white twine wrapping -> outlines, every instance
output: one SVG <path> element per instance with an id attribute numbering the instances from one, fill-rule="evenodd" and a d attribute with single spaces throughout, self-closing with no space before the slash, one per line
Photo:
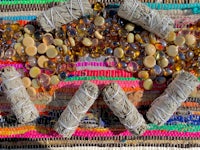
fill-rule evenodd
<path id="1" fill-rule="evenodd" d="M 187 72 L 181 72 L 168 86 L 167 88 L 162 95 L 155 99 L 153 103 L 152 102 L 151 107 L 148 111 L 146 115 L 149 121 L 150 121 L 155 124 L 160 125 L 162 125 L 169 120 L 169 119 L 181 104 L 181 103 L 185 101 L 192 91 L 200 84 L 197 78 L 193 75 Z"/>
<path id="2" fill-rule="evenodd" d="M 45 31 L 48 32 L 52 31 L 53 29 L 57 29 L 61 27 L 61 25 L 66 24 L 72 21 L 81 17 L 82 16 L 86 15 L 91 14 L 92 10 L 91 5 L 87 0 L 81 1 L 83 0 L 70 0 L 67 2 L 62 3 L 60 4 L 62 5 L 53 7 L 48 10 L 43 12 L 42 14 L 37 17 L 37 19 L 40 24 Z"/>
<path id="3" fill-rule="evenodd" d="M 153 33 L 162 38 L 166 38 L 169 33 L 169 32 L 173 31 L 174 23 L 172 19 L 166 16 L 161 14 L 158 12 L 154 10 L 152 10 L 144 4 L 143 4 L 137 0 L 125 0 L 124 3 L 121 4 L 119 9 L 118 11 L 118 15 L 123 18 L 143 27 L 145 29 Z"/>
<path id="4" fill-rule="evenodd" d="M 147 128 L 147 126 L 143 117 L 138 111 L 134 105 L 128 99 L 125 93 L 119 85 L 115 83 L 112 83 L 110 84 L 104 88 L 102 92 L 103 98 L 106 103 L 113 112 L 119 119 L 122 124 L 132 133 L 139 135 L 143 134 L 146 130 Z"/>
<path id="5" fill-rule="evenodd" d="M 98 96 L 99 95 L 99 91 L 98 87 L 94 84 L 90 82 L 86 81 L 88 82 L 84 82 L 79 88 L 79 89 L 72 98 L 68 104 L 66 108 L 61 115 L 54 127 L 54 128 L 57 132 L 65 137 L 70 138 L 75 131 L 77 127 L 78 127 L 81 120 L 84 116 L 85 114 L 92 105 Z"/>
<path id="6" fill-rule="evenodd" d="M 11 108 L 17 119 L 19 123 L 23 123 L 21 124 L 27 123 L 33 121 L 37 118 L 39 117 L 39 113 L 30 99 L 30 98 L 24 86 L 20 77 L 20 74 L 16 71 L 14 67 L 5 67 L 0 71 L 0 75 L 2 78 L 3 79 L 2 84 L 1 86 L 11 104 Z"/>

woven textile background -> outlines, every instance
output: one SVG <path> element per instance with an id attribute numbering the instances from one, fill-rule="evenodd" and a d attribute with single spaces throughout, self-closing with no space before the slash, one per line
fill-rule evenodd
<path id="1" fill-rule="evenodd" d="M 90 68 L 69 73 L 72 77 L 63 83 L 64 87 L 56 91 L 55 95 L 51 96 L 47 96 L 41 95 L 31 98 L 40 113 L 40 118 L 38 118 L 37 123 L 32 123 L 24 125 L 18 124 L 14 115 L 10 109 L 10 105 L 4 94 L 0 93 L 0 141 L 0 148 L 5 149 L 29 149 L 71 149 L 75 150 L 80 148 L 87 149 L 121 149 L 141 149 L 164 150 L 168 149 L 172 150 L 190 148 L 195 150 L 200 149 L 200 87 L 198 87 L 199 92 L 194 96 L 188 98 L 167 122 L 163 127 L 148 123 L 148 130 L 141 136 L 131 135 L 121 124 L 117 118 L 112 113 L 100 97 L 95 103 L 82 120 L 79 127 L 74 134 L 71 139 L 67 139 L 63 138 L 53 130 L 53 126 L 58 119 L 60 115 L 75 92 L 84 80 L 89 80 L 101 86 L 114 81 L 120 84 L 125 91 L 133 90 L 137 91 L 142 89 L 139 79 L 135 78 L 129 73 L 122 70 L 103 70 L 103 66 L 93 68 L 94 64 L 90 63 L 84 64 L 84 62 L 77 62 L 76 67 L 82 68 L 79 66 Z M 0 0 L 0 27 L 2 24 L 18 22 L 22 26 L 29 22 L 34 22 L 39 14 L 52 7 L 60 4 L 65 0 Z M 190 26 L 200 19 L 200 0 L 140 0 L 151 8 L 169 16 L 175 20 L 175 25 L 176 29 L 187 28 L 190 30 Z M 167 82 L 160 85 L 155 85 L 153 89 L 149 91 L 145 91 L 141 102 L 137 103 L 136 106 L 141 113 L 145 114 L 153 100 L 160 95 L 167 86 Z M 101 0 L 105 5 L 114 4 L 117 8 L 120 4 L 121 0 Z M 8 62 L 0 60 L 0 67 L 8 65 Z M 89 0 L 93 3 L 95 1 Z"/>

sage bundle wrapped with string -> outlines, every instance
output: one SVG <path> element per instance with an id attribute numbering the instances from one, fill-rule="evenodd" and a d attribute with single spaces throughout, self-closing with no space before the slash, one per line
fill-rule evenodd
<path id="1" fill-rule="evenodd" d="M 119 119 L 120 121 L 131 133 L 139 135 L 143 134 L 147 127 L 145 121 L 143 117 L 138 111 L 134 105 L 129 100 L 126 95 L 122 88 L 117 84 L 115 83 L 111 83 L 111 84 L 105 87 L 102 92 L 103 98 L 106 103 L 113 112 Z"/>
<path id="2" fill-rule="evenodd" d="M 166 38 L 171 31 L 173 31 L 174 23 L 174 21 L 170 18 L 164 15 L 163 15 L 156 11 L 151 9 L 137 0 L 125 0 L 120 6 L 119 10 L 118 11 L 118 15 L 123 18 L 130 21 L 131 22 L 141 26 L 148 31 L 153 33 L 162 38 Z"/>
<path id="3" fill-rule="evenodd" d="M 0 75 L 2 79 L 2 85 L 1 83 L 2 88 L 11 104 L 11 108 L 17 119 L 19 123 L 23 123 L 21 124 L 27 123 L 33 121 L 37 118 L 39 117 L 39 113 L 30 99 L 30 98 L 23 84 L 19 74 L 14 67 L 5 67 L 0 71 Z"/>
<path id="4" fill-rule="evenodd" d="M 187 72 L 181 72 L 168 86 L 167 88 L 162 95 L 155 99 L 152 104 L 146 115 L 149 121 L 150 121 L 155 124 L 160 125 L 162 125 L 169 120 L 169 119 L 181 104 L 181 103 L 185 101 L 192 91 L 200 84 L 198 81 L 197 77 Z"/>
<path id="5" fill-rule="evenodd" d="M 90 82 L 84 82 L 79 88 L 68 104 L 66 108 L 61 115 L 58 120 L 54 127 L 54 128 L 57 132 L 65 137 L 69 138 L 72 136 L 76 129 L 79 125 L 79 123 L 84 116 L 85 114 L 92 105 L 98 96 L 99 95 L 99 91 L 98 86 Z"/>
<path id="6" fill-rule="evenodd" d="M 45 11 L 40 15 L 39 15 L 37 19 L 40 24 L 45 31 L 48 32 L 52 31 L 53 29 L 57 29 L 61 27 L 64 24 L 66 24 L 72 21 L 81 17 L 92 13 L 92 10 L 91 5 L 88 0 L 69 0 L 66 2 L 64 2 L 59 5 L 61 6 L 56 6 L 49 9 L 50 10 Z"/>

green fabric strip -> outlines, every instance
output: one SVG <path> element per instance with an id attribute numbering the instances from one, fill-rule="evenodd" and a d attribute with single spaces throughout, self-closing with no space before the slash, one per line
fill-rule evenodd
<path id="1" fill-rule="evenodd" d="M 130 78 L 124 77 L 111 77 L 97 76 L 81 76 L 79 77 L 69 77 L 64 80 L 67 81 L 74 81 L 78 80 L 76 81 L 81 80 L 115 80 L 130 81 L 139 80 L 139 79 L 132 77 L 131 78 L 129 77 Z"/>
<path id="2" fill-rule="evenodd" d="M 200 126 L 198 125 L 188 125 L 184 124 L 172 125 L 166 125 L 160 126 L 153 124 L 149 124 L 149 130 L 164 130 L 171 131 L 173 130 L 183 132 L 199 132 L 200 130 Z"/>
<path id="3" fill-rule="evenodd" d="M 0 5 L 8 5 L 23 4 L 46 4 L 54 2 L 64 2 L 68 0 L 14 0 L 12 1 L 8 0 L 10 1 L 6 0 L 2 0 L 1 2 L 0 0 Z"/>

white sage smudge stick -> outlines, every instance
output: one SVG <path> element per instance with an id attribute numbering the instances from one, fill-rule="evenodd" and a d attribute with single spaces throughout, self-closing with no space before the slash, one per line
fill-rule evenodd
<path id="1" fill-rule="evenodd" d="M 162 125 L 169 120 L 169 119 L 181 104 L 181 103 L 185 101 L 193 90 L 200 84 L 198 81 L 197 77 L 187 72 L 181 72 L 168 86 L 167 88 L 162 95 L 155 99 L 151 105 L 151 107 L 148 111 L 146 115 L 149 121 L 150 121 L 155 124 L 160 125 Z"/>
<path id="2" fill-rule="evenodd" d="M 98 96 L 99 95 L 99 91 L 98 86 L 90 82 L 86 81 L 80 86 L 78 90 L 69 102 L 66 108 L 61 115 L 55 125 L 54 128 L 57 132 L 65 137 L 69 138 L 72 136 L 76 129 L 78 127 L 81 120 L 84 116 L 85 114 L 92 105 Z"/>
<path id="3" fill-rule="evenodd" d="M 147 6 L 144 4 L 143 4 L 137 0 L 125 0 L 120 6 L 120 7 L 118 11 L 118 15 L 123 18 L 130 21 L 131 22 L 141 26 L 148 31 L 153 33 L 162 38 L 166 38 L 169 33 L 174 30 L 174 21 L 170 18 L 167 16 L 163 15 L 156 11 L 151 9 Z"/>
<path id="4" fill-rule="evenodd" d="M 57 29 L 61 27 L 64 24 L 66 24 L 81 17 L 92 13 L 93 9 L 92 11 L 91 4 L 87 1 L 89 0 L 69 0 L 69 1 L 61 3 L 60 6 L 56 6 L 49 9 L 50 10 L 45 11 L 40 15 L 37 18 L 38 21 L 42 27 L 46 32 L 49 32 L 53 30 L 53 29 Z"/>
<path id="5" fill-rule="evenodd" d="M 0 71 L 0 75 L 2 79 L 2 85 L 1 83 L 2 88 L 11 104 L 11 109 L 15 115 L 19 123 L 23 123 L 21 124 L 27 123 L 33 121 L 39 117 L 39 113 L 30 99 L 30 98 L 23 84 L 19 74 L 14 67 L 5 67 Z"/>
<path id="6" fill-rule="evenodd" d="M 122 124 L 132 133 L 138 135 L 140 135 L 144 133 L 145 130 L 146 132 L 147 126 L 143 117 L 138 111 L 136 108 L 127 97 L 125 93 L 121 87 L 117 84 L 116 83 L 112 83 L 110 84 L 104 88 L 102 92 L 103 98 L 106 103 L 113 112 L 119 119 Z"/>

